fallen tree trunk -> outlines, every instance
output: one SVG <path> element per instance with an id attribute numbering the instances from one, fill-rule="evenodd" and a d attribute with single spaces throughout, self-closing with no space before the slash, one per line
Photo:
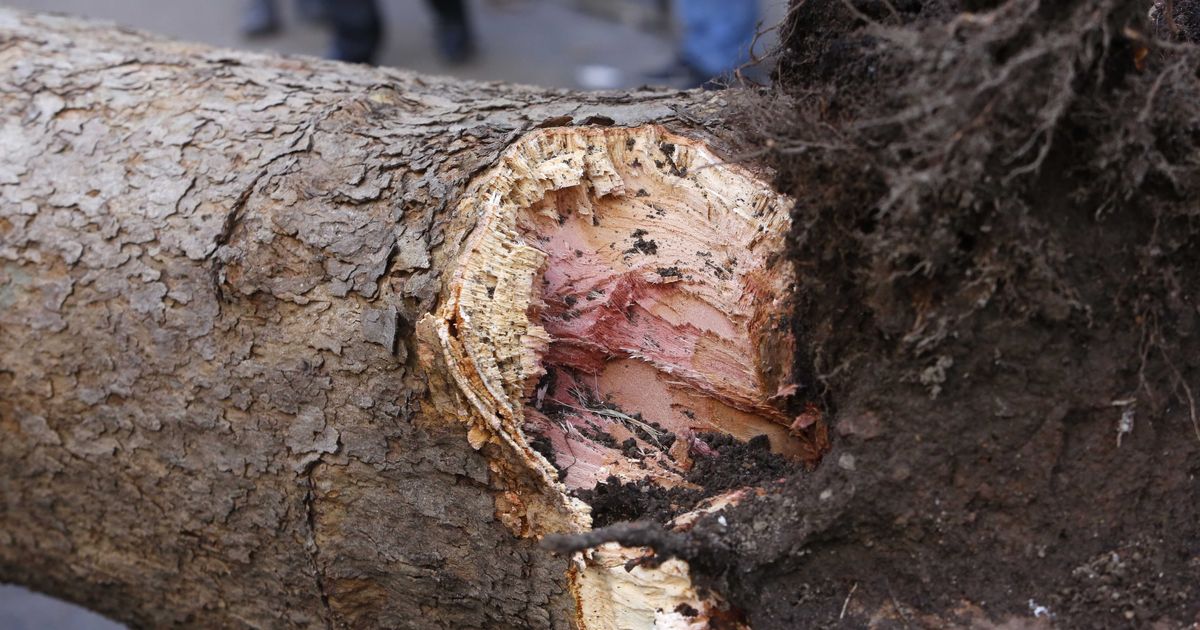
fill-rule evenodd
<path id="1" fill-rule="evenodd" d="M 718 163 L 702 145 L 717 138 L 701 123 L 715 103 L 708 95 L 650 91 L 610 96 L 449 81 L 385 70 L 211 50 L 65 19 L 6 12 L 0 14 L 4 44 L 0 239 L 0 417 L 4 510 L 0 517 L 0 579 L 26 584 L 137 625 L 403 627 L 611 627 L 611 619 L 587 620 L 568 590 L 609 588 L 594 581 L 567 585 L 572 562 L 537 548 L 527 536 L 587 530 L 590 512 L 559 483 L 589 489 L 608 474 L 637 478 L 617 447 L 579 438 L 593 456 L 569 476 L 552 452 L 532 450 L 513 402 L 528 396 L 550 369 L 563 376 L 547 400 L 588 407 L 593 424 L 627 417 L 621 438 L 638 449 L 664 435 L 605 401 L 569 398 L 566 374 L 621 380 L 587 367 L 615 355 L 638 356 L 692 385 L 679 395 L 711 404 L 742 439 L 766 433 L 785 451 L 794 440 L 768 396 L 786 384 L 786 370 L 759 378 L 746 327 L 762 340 L 790 275 L 778 271 L 787 207 L 767 186 Z M 547 266 L 607 277 L 578 296 L 597 307 L 582 316 L 561 282 L 537 295 L 530 283 Z M 526 313 L 570 309 L 545 318 L 556 337 L 578 339 L 573 350 L 525 349 L 519 335 L 550 338 Z M 572 450 L 578 432 L 551 419 L 538 393 L 541 439 Z M 505 427 L 491 428 L 476 397 L 508 387 Z M 638 316 L 666 327 L 661 340 L 687 347 L 650 349 L 631 323 Z M 472 388 L 481 354 L 496 355 L 496 389 Z M 678 479 L 681 471 L 661 443 L 654 475 Z M 492 278 L 485 295 L 468 298 L 473 270 Z M 607 324 L 620 292 L 631 293 L 616 324 Z M 692 310 L 711 320 L 712 334 L 689 324 Z M 518 213 L 526 236 L 551 254 L 519 244 Z M 789 345 L 761 352 L 790 364 Z M 753 277 L 754 293 L 732 292 L 742 277 Z M 735 247 L 740 263 L 711 255 Z M 505 220 L 508 240 L 487 241 Z M 560 354 L 552 368 L 539 367 L 544 353 Z M 695 354 L 715 366 L 682 367 Z M 413 334 L 424 317 L 426 347 Z M 599 338 L 612 348 L 580 350 Z M 648 234 L 659 223 L 671 241 Z"/>
<path id="2" fill-rule="evenodd" d="M 606 627 L 750 622 L 755 627 L 1031 624 L 1185 626 L 1200 611 L 1196 325 L 1200 234 L 1195 222 L 1196 15 L 1195 2 L 1155 3 L 1155 13 L 1111 0 L 877 3 L 812 0 L 792 6 L 774 101 L 733 108 L 704 94 L 647 91 L 606 96 L 462 83 L 321 62 L 216 52 L 54 18 L 2 13 L 5 62 L 0 171 L 0 420 L 5 511 L 0 515 L 0 575 L 143 625 Z M 715 155 L 761 155 L 796 205 L 763 184 L 764 173 L 724 164 Z"/>

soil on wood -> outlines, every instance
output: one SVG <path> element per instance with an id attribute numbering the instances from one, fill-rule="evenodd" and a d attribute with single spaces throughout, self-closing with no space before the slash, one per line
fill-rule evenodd
<path id="1" fill-rule="evenodd" d="M 697 523 L 672 552 L 686 557 L 696 577 L 745 612 L 754 628 L 861 627 L 873 619 L 885 627 L 976 625 L 987 619 L 1083 628 L 1181 627 L 1200 621 L 1200 338 L 1200 218 L 1194 202 L 1200 192 L 1200 52 L 1192 42 L 1200 2 L 1053 1 L 808 0 L 792 3 L 776 78 L 779 88 L 747 100 L 737 117 L 745 123 L 743 154 L 766 160 L 778 171 L 778 187 L 796 197 L 790 255 L 797 267 L 798 398 L 822 407 L 833 428 L 833 449 L 813 472 L 796 471 L 764 495 Z M 641 488 L 605 490 L 611 518 L 660 517 L 669 501 Z"/>
<path id="2" fill-rule="evenodd" d="M 769 441 L 764 434 L 744 443 L 724 433 L 703 433 L 693 439 L 704 442 L 689 449 L 693 464 L 685 479 L 692 487 L 666 488 L 646 479 L 626 483 L 613 476 L 591 489 L 576 491 L 576 495 L 592 507 L 593 527 L 598 528 L 625 521 L 647 520 L 662 524 L 693 508 L 705 499 L 739 488 L 760 487 L 783 480 L 788 474 L 799 468 L 798 463 L 771 452 Z"/>
<path id="3" fill-rule="evenodd" d="M 799 270 L 796 324 L 801 394 L 829 410 L 835 445 L 816 472 L 795 474 L 783 489 L 731 511 L 729 532 L 697 527 L 708 543 L 691 564 L 749 616 L 754 628 L 860 626 L 875 614 L 897 627 L 1015 618 L 1067 627 L 1176 627 L 1200 621 L 1200 434 L 1196 416 L 1200 382 L 1197 324 L 1200 284 L 1199 168 L 1200 53 L 1190 41 L 1200 3 L 1113 2 L 874 2 L 795 2 L 785 29 L 785 49 L 776 77 L 784 90 L 746 105 L 750 148 L 769 146 L 781 189 L 797 197 L 791 253 Z"/>

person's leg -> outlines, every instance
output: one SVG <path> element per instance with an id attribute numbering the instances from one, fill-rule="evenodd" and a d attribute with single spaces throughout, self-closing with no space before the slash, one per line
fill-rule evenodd
<path id="1" fill-rule="evenodd" d="M 474 54 L 474 45 L 464 0 L 426 0 L 435 15 L 435 38 L 439 54 L 450 63 L 461 63 L 466 61 Z"/>
<path id="2" fill-rule="evenodd" d="M 465 24 L 467 20 L 467 13 L 464 0 L 427 0 L 427 3 L 438 19 L 451 22 L 456 22 Z"/>
<path id="3" fill-rule="evenodd" d="M 280 28 L 279 14 L 276 0 L 248 0 L 242 19 L 241 32 L 246 36 L 261 36 L 277 32 Z"/>
<path id="4" fill-rule="evenodd" d="M 681 40 L 680 51 L 683 61 L 695 71 L 706 79 L 728 74 L 749 60 L 749 48 L 753 40 L 759 14 L 758 0 L 675 0 L 675 10 L 681 25 Z"/>
<path id="5" fill-rule="evenodd" d="M 383 34 L 382 20 L 376 0 L 330 0 L 327 10 L 327 16 L 333 31 L 333 42 L 330 57 L 337 60 L 355 63 L 373 63 L 381 43 Z"/>

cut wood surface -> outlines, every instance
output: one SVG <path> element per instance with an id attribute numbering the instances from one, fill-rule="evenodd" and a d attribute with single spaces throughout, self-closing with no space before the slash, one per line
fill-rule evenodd
<path id="1" fill-rule="evenodd" d="M 515 488 L 460 419 L 431 405 L 428 383 L 453 380 L 417 359 L 416 323 L 431 311 L 486 208 L 485 199 L 468 196 L 469 184 L 511 147 L 538 138 L 563 139 L 526 166 L 544 169 L 522 185 L 564 176 L 600 196 L 634 198 L 671 189 L 689 175 L 673 160 L 646 159 L 674 132 L 681 159 L 715 167 L 690 173 L 686 195 L 656 212 L 684 213 L 726 169 L 701 143 L 721 144 L 701 123 L 720 103 L 712 94 L 651 91 L 608 96 L 464 82 L 315 60 L 219 51 L 71 19 L 1 11 L 0 144 L 0 480 L 0 579 L 29 585 L 142 626 L 567 627 L 577 620 L 566 577 L 573 561 L 537 547 L 500 509 Z M 743 240 L 718 245 L 748 248 L 745 266 L 760 285 L 741 294 L 703 293 L 697 307 L 720 315 L 705 334 L 696 329 L 656 365 L 665 370 L 702 340 L 737 369 L 722 376 L 718 365 L 680 375 L 705 400 L 726 400 L 730 417 L 767 413 L 783 375 L 758 372 L 749 338 L 720 326 L 764 326 L 785 275 L 764 276 L 765 261 L 779 245 L 787 209 L 761 182 L 717 203 L 721 221 L 695 223 L 689 238 L 710 238 L 747 220 Z M 552 172 L 544 165 L 578 148 L 599 169 L 628 141 L 646 181 L 617 192 L 629 164 L 601 190 L 581 162 Z M 677 275 L 680 255 L 665 243 L 654 286 L 707 286 Z M 540 356 L 531 355 L 507 387 L 520 399 L 538 383 Z M 627 357 L 646 352 L 631 330 L 617 334 Z M 575 531 L 588 526 L 584 508 L 575 527 L 541 522 L 540 531 Z M 704 272 L 705 260 L 688 251 L 687 274 Z M 785 423 L 768 423 L 783 448 L 790 439 Z M 574 134 L 600 141 L 595 156 Z M 729 203 L 758 214 L 738 220 Z M 604 131 L 653 124 L 632 135 Z M 791 356 L 778 350 L 771 360 L 783 367 Z M 554 473 L 554 463 L 541 458 L 538 471 Z M 525 308 L 507 314 L 524 321 Z"/>

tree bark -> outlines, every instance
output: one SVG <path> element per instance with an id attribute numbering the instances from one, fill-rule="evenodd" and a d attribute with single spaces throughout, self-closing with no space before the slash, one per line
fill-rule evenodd
<path id="1" fill-rule="evenodd" d="M 70 19 L 2 11 L 0 17 L 4 73 L 0 80 L 0 489 L 0 580 L 26 584 L 137 626 L 568 627 L 575 612 L 563 580 L 568 561 L 511 534 L 496 518 L 487 460 L 468 445 L 462 426 L 432 411 L 414 345 L 414 324 L 434 307 L 445 269 L 442 250 L 461 241 L 470 227 L 450 216 L 469 181 L 515 140 L 539 125 L 656 123 L 719 143 L 701 122 L 715 106 L 709 95 L 653 91 L 597 95 L 421 77 L 405 72 L 208 49 Z"/>

